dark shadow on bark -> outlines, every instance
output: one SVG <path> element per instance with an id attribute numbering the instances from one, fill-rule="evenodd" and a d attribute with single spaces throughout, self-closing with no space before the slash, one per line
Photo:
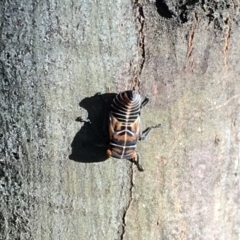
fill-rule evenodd
<path id="1" fill-rule="evenodd" d="M 156 5 L 158 14 L 163 17 L 167 19 L 169 19 L 173 17 L 174 16 L 173 12 L 169 10 L 169 8 L 165 2 L 164 0 L 156 0 Z"/>
<path id="2" fill-rule="evenodd" d="M 87 163 L 104 161 L 109 158 L 106 153 L 109 141 L 108 132 L 108 121 L 111 103 L 116 94 L 112 93 L 102 94 L 97 94 L 91 97 L 82 100 L 79 105 L 88 111 L 88 118 L 90 122 L 85 122 L 81 129 L 76 134 L 71 145 L 72 149 L 72 152 L 68 159 L 72 160 Z M 79 121 L 80 117 L 79 119 L 75 121 Z"/>

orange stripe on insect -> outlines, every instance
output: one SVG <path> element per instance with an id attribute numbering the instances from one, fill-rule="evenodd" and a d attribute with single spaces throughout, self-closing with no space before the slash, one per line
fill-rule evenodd
<path id="1" fill-rule="evenodd" d="M 138 140 L 144 140 L 153 128 L 157 128 L 160 127 L 160 124 L 147 128 L 145 131 L 141 132 L 140 117 L 140 112 L 142 107 L 146 105 L 149 100 L 148 98 L 145 98 L 143 102 L 139 93 L 135 91 L 126 91 L 120 93 L 115 97 L 111 106 L 111 110 L 109 120 L 109 134 L 110 142 L 109 147 L 107 151 L 108 156 L 115 157 L 113 158 L 127 159 L 135 162 L 140 172 L 144 170 L 140 162 L 139 156 L 136 150 L 136 144 Z"/>

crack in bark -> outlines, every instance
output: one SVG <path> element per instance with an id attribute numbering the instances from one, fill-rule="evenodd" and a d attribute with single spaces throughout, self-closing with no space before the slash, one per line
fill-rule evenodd
<path id="1" fill-rule="evenodd" d="M 229 43 L 230 39 L 231 25 L 230 20 L 229 18 L 225 18 L 224 21 L 224 22 L 226 25 L 226 30 L 224 38 L 224 64 L 227 68 L 228 65 L 228 59 Z"/>
<path id="2" fill-rule="evenodd" d="M 138 65 L 136 71 L 136 73 L 133 80 L 133 89 L 139 88 L 140 84 L 140 80 L 139 78 L 142 72 L 144 66 L 145 60 L 145 38 L 143 28 L 144 30 L 144 21 L 145 19 L 143 9 L 142 1 L 140 0 L 136 0 L 133 5 L 136 12 L 136 21 L 138 38 L 137 47 L 139 60 L 138 58 Z"/>
<path id="3" fill-rule="evenodd" d="M 197 27 L 198 23 L 198 18 L 196 12 L 194 12 L 193 15 L 193 22 L 190 30 L 188 35 L 188 39 L 187 54 L 187 59 L 186 68 L 192 71 L 193 71 L 194 58 L 193 53 L 194 47 L 194 43 L 195 31 Z"/>
<path id="4" fill-rule="evenodd" d="M 135 75 L 133 79 L 133 90 L 137 89 L 140 85 L 140 81 L 139 77 L 141 74 L 144 66 L 145 60 L 145 38 L 143 30 L 144 28 L 144 19 L 145 19 L 143 10 L 143 6 L 141 0 L 135 0 L 133 4 L 133 8 L 136 12 L 136 16 L 135 14 L 136 20 L 138 38 L 137 47 L 139 59 L 138 58 L 138 63 Z M 126 229 L 126 216 L 132 202 L 133 196 L 132 190 L 134 185 L 133 182 L 133 162 L 131 165 L 130 171 L 131 169 L 130 175 L 130 179 L 129 198 L 128 203 L 123 213 L 122 220 L 122 232 L 119 239 L 123 240 L 124 238 L 125 233 Z"/>
<path id="5" fill-rule="evenodd" d="M 133 185 L 134 187 L 133 180 L 133 164 L 132 162 L 130 169 L 131 170 L 130 175 L 130 181 L 129 196 L 129 200 L 127 205 L 123 213 L 122 220 L 122 232 L 120 236 L 120 240 L 123 240 L 124 238 L 125 231 L 126 225 L 126 218 L 125 220 L 128 211 L 132 202 L 133 197 L 132 196 L 133 194 L 132 193 Z"/>
<path id="6" fill-rule="evenodd" d="M 190 58 L 191 54 L 192 56 L 193 48 L 194 48 L 193 45 L 194 36 L 196 27 L 197 27 L 198 21 L 197 15 L 195 12 L 193 15 L 193 23 L 191 27 L 191 29 L 189 33 L 188 39 L 188 43 L 187 58 Z"/>

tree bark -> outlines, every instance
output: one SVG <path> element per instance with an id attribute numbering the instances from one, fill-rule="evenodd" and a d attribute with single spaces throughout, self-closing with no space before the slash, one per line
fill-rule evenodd
<path id="1" fill-rule="evenodd" d="M 0 239 L 163 239 L 240 239 L 239 163 L 240 149 L 240 84 L 239 80 L 240 68 L 239 61 L 240 57 L 239 0 L 201 1 L 161 1 L 157 0 L 119 1 L 32 1 L 22 0 L 18 1 L 1 1 L 0 6 L 1 38 L 0 51 L 1 103 L 0 158 Z M 153 131 L 145 142 L 138 142 L 138 150 L 146 171 L 139 172 L 136 166 L 126 160 L 108 159 L 105 153 L 107 141 L 106 126 L 108 108 L 115 93 L 134 88 L 139 90 L 142 96 L 149 96 L 151 101 L 142 111 L 143 128 L 161 123 L 162 127 Z M 89 119 L 92 123 L 75 121 L 78 116 Z"/>

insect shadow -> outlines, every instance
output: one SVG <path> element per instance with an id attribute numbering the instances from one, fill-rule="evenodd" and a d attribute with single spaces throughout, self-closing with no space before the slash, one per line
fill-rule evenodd
<path id="1" fill-rule="evenodd" d="M 108 130 L 108 121 L 110 110 L 111 104 L 113 100 L 116 95 L 115 93 L 110 93 L 102 94 L 98 93 L 93 96 L 85 98 L 79 103 L 80 107 L 86 109 L 88 113 L 88 119 L 77 118 L 76 121 L 83 122 L 85 123 L 77 133 L 74 138 L 71 145 L 72 149 L 72 153 L 69 157 L 69 159 L 74 161 L 88 163 L 105 161 L 109 158 L 106 153 L 107 148 L 109 143 Z"/>

